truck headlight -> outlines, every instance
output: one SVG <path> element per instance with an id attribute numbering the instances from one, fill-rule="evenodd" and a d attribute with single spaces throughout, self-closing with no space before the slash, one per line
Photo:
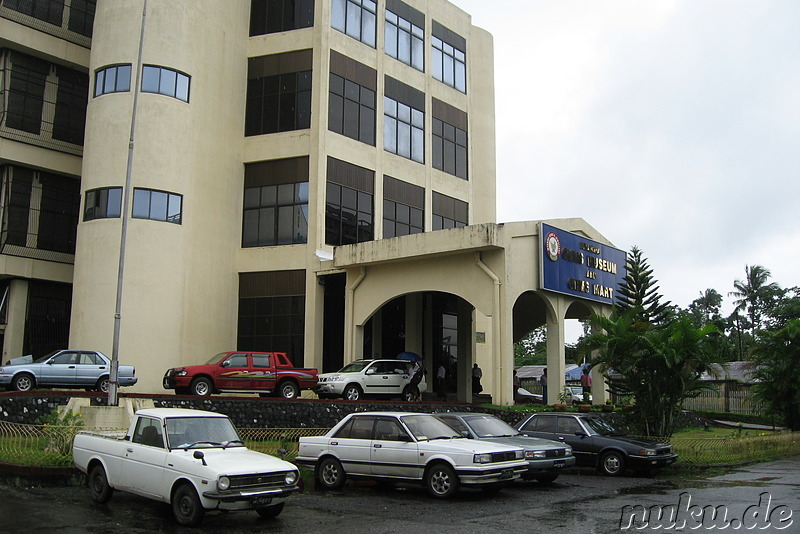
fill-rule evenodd
<path id="1" fill-rule="evenodd" d="M 217 481 L 217 488 L 221 491 L 225 491 L 229 489 L 230 487 L 230 479 L 226 476 L 221 476 Z"/>
<path id="2" fill-rule="evenodd" d="M 293 485 L 297 482 L 298 478 L 298 472 L 294 471 L 291 471 L 286 473 L 284 481 L 287 486 L 289 486 Z"/>
<path id="3" fill-rule="evenodd" d="M 473 463 L 480 464 L 487 463 L 491 463 L 492 461 L 492 455 L 490 454 L 474 454 L 473 461 Z"/>

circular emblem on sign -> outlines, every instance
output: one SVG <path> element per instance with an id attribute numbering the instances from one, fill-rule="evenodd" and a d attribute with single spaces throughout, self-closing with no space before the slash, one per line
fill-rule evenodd
<path id="1" fill-rule="evenodd" d="M 556 261 L 559 256 L 561 251 L 560 240 L 555 232 L 550 232 L 546 237 L 545 243 L 548 256 L 552 261 Z"/>

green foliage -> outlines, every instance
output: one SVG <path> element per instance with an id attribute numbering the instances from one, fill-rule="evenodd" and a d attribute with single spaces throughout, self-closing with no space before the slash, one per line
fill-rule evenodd
<path id="1" fill-rule="evenodd" d="M 754 361 L 757 366 L 752 375 L 760 381 L 753 386 L 754 398 L 764 407 L 766 412 L 778 415 L 791 430 L 800 430 L 800 383 L 796 374 L 800 368 L 800 319 L 791 319 L 783 327 L 776 331 L 762 331 L 754 355 Z"/>
<path id="2" fill-rule="evenodd" d="M 767 283 L 771 275 L 769 270 L 760 265 L 745 266 L 746 276 L 744 280 L 735 279 L 734 290 L 728 294 L 734 298 L 735 312 L 747 312 L 751 329 L 753 333 L 761 327 L 762 318 L 764 314 L 772 305 L 781 292 L 780 288 L 777 283 Z"/>
<path id="3" fill-rule="evenodd" d="M 37 420 L 37 423 L 41 425 L 80 427 L 84 425 L 84 423 L 81 415 L 70 411 L 62 412 L 59 410 L 54 410 L 48 414 L 40 416 Z"/>
<path id="4" fill-rule="evenodd" d="M 617 293 L 617 302 L 615 306 L 618 312 L 633 310 L 638 321 L 656 324 L 661 324 L 667 322 L 672 314 L 669 302 L 661 303 L 661 296 L 658 291 L 657 281 L 653 277 L 653 269 L 649 266 L 647 259 L 643 257 L 642 252 L 638 247 L 634 246 L 628 254 L 626 265 L 626 275 Z"/>
<path id="5" fill-rule="evenodd" d="M 599 350 L 599 356 L 593 360 L 593 365 L 602 364 L 606 372 L 611 392 L 620 396 L 631 395 L 635 400 L 632 416 L 637 431 L 648 436 L 668 437 L 674 432 L 675 417 L 684 400 L 698 394 L 712 385 L 701 379 L 701 375 L 715 359 L 715 355 L 707 350 L 708 336 L 716 330 L 711 324 L 697 329 L 687 317 L 680 317 L 661 326 L 642 320 L 641 309 L 629 308 L 621 311 L 617 310 L 609 317 L 595 315 L 591 319 L 598 329 L 583 341 L 589 350 Z"/>

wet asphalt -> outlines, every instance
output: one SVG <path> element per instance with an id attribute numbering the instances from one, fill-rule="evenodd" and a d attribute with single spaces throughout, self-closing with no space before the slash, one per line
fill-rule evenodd
<path id="1" fill-rule="evenodd" d="M 398 533 L 468 534 L 477 533 L 542 533 L 681 532 L 713 530 L 800 533 L 800 457 L 713 472 L 699 472 L 681 476 L 660 474 L 652 478 L 634 476 L 614 478 L 599 476 L 593 470 L 582 468 L 567 471 L 551 484 L 519 481 L 495 494 L 466 488 L 450 501 L 432 500 L 421 487 L 411 485 L 381 486 L 371 482 L 349 482 L 342 491 L 324 492 L 309 488 L 291 497 L 280 517 L 266 521 L 253 512 L 208 513 L 200 526 L 192 529 L 176 526 L 168 506 L 117 491 L 107 505 L 94 504 L 85 487 L 11 486 L 0 479 L 0 533 L 73 533 L 122 534 L 151 532 L 180 533 L 246 533 L 255 532 L 313 534 Z"/>

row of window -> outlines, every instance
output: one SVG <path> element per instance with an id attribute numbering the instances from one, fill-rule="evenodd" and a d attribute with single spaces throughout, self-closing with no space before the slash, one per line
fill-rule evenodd
<path id="1" fill-rule="evenodd" d="M 141 88 L 142 92 L 160 94 L 176 98 L 185 102 L 189 102 L 189 92 L 190 76 L 169 68 L 150 65 L 143 66 Z M 130 90 L 131 76 L 131 64 L 107 66 L 97 70 L 95 76 L 94 97 L 117 92 L 126 92 Z"/>
<path id="2" fill-rule="evenodd" d="M 399 0 L 395 0 L 386 6 L 385 14 L 384 49 L 386 54 L 424 73 L 424 25 L 425 15 Z M 464 39 L 435 22 L 431 38 L 432 64 L 432 76 L 437 80 L 466 94 L 466 48 Z M 373 48 L 376 48 L 377 6 L 374 0 L 332 0 L 331 27 Z"/>
<path id="3" fill-rule="evenodd" d="M 133 203 L 131 214 L 133 218 L 145 219 L 182 224 L 182 195 L 168 192 L 142 188 L 134 188 Z M 94 189 L 86 192 L 84 207 L 84 221 L 107 218 L 120 218 L 122 211 L 122 187 L 110 187 Z"/>

